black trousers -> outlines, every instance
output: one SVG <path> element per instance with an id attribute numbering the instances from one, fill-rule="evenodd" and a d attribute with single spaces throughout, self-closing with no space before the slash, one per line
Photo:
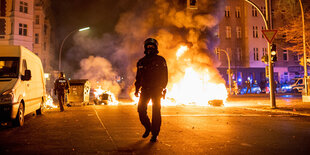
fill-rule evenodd
<path id="1" fill-rule="evenodd" d="M 60 111 L 64 111 L 64 107 L 63 104 L 64 106 L 65 94 L 63 93 L 59 93 L 58 91 L 57 95 L 58 93 L 58 99 L 59 103 Z"/>
<path id="2" fill-rule="evenodd" d="M 150 130 L 152 133 L 152 135 L 156 136 L 158 135 L 160 131 L 161 121 L 161 104 L 162 90 L 143 90 L 142 88 L 142 90 L 138 105 L 138 111 L 141 124 L 145 127 L 146 130 Z M 147 114 L 147 105 L 151 99 L 152 101 L 152 122 L 150 122 L 150 120 Z"/>

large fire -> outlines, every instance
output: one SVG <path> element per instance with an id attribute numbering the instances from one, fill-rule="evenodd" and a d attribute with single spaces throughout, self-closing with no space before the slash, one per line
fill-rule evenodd
<path id="1" fill-rule="evenodd" d="M 185 74 L 181 77 L 179 81 L 169 81 L 169 83 L 173 82 L 172 87 L 167 90 L 166 99 L 162 99 L 162 105 L 166 106 L 185 105 L 190 105 L 209 106 L 208 102 L 214 100 L 221 100 L 225 102 L 228 94 L 224 83 L 214 83 L 210 76 L 210 71 L 206 68 L 202 70 L 201 69 L 197 70 L 194 65 L 188 65 L 184 70 Z M 178 50 L 176 54 L 177 60 L 190 49 L 186 46 L 181 46 Z M 140 98 L 135 97 L 132 92 L 132 98 L 136 104 Z"/>

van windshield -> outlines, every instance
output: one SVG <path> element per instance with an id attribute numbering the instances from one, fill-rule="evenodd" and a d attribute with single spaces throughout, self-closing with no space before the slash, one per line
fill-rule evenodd
<path id="1" fill-rule="evenodd" d="M 17 57 L 0 57 L 0 78 L 16 78 L 18 77 L 19 69 L 19 58 Z"/>

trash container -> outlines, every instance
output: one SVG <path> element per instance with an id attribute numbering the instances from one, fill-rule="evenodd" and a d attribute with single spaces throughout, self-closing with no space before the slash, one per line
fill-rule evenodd
<path id="1" fill-rule="evenodd" d="M 80 104 L 87 105 L 89 104 L 90 86 L 90 82 L 86 79 L 71 79 L 73 80 L 69 80 L 69 86 L 70 84 L 69 91 L 67 98 L 69 104 Z"/>

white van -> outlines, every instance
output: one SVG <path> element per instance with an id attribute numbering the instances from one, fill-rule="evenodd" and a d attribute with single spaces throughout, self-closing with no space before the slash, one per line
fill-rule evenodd
<path id="1" fill-rule="evenodd" d="M 44 108 L 44 102 L 46 95 L 46 91 L 44 79 L 44 74 L 42 64 L 40 58 L 29 50 L 21 46 L 5 45 L 1 45 L 0 48 L 0 117 L 1 121 L 13 120 L 13 124 L 17 126 L 22 126 L 24 123 L 24 116 L 35 111 L 38 115 L 41 114 Z"/>
<path id="2" fill-rule="evenodd" d="M 301 93 L 305 86 L 304 85 L 304 79 L 302 78 L 297 78 L 290 80 L 293 82 L 291 82 L 292 84 L 290 86 L 292 92 L 295 93 Z"/>

